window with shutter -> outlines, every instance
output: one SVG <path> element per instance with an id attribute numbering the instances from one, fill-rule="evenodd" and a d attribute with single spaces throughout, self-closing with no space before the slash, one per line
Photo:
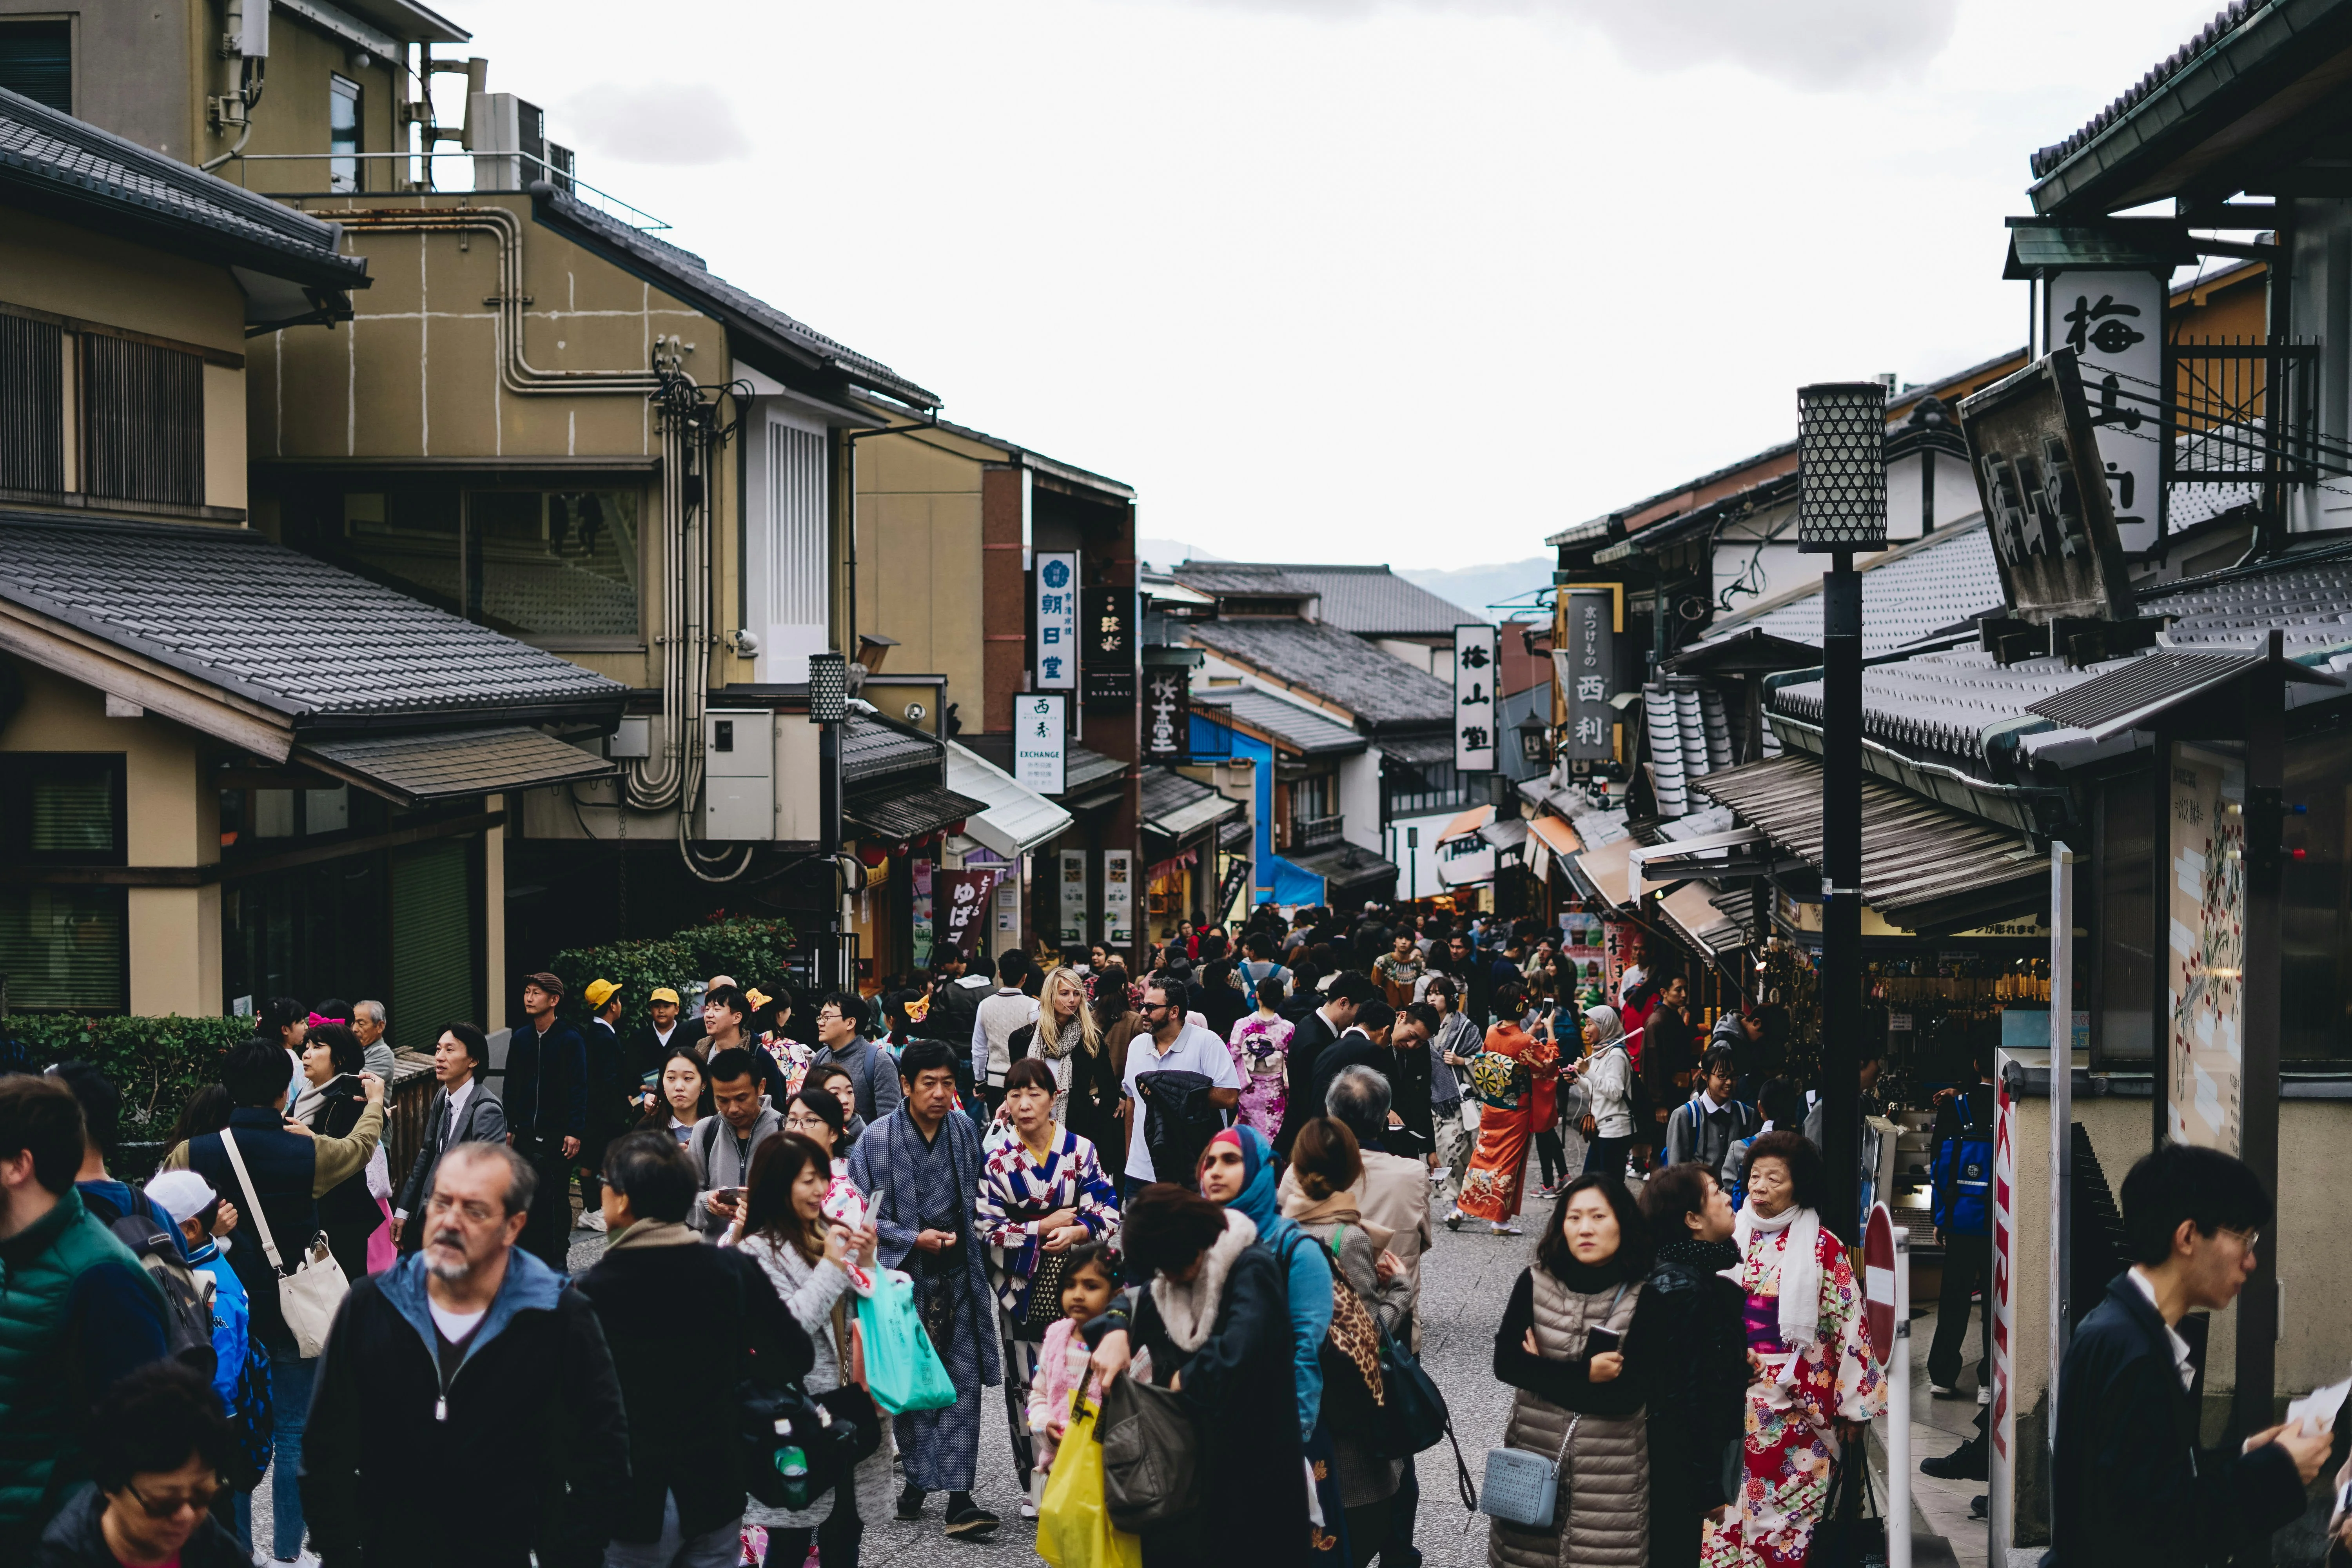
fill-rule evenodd
<path id="1" fill-rule="evenodd" d="M 63 113 L 73 113 L 72 89 L 71 22 L 63 20 L 0 21 L 0 86 Z"/>
<path id="2" fill-rule="evenodd" d="M 197 354 L 109 335 L 88 333 L 81 335 L 85 490 L 98 498 L 201 506 L 205 498 L 203 364 Z"/>
<path id="3" fill-rule="evenodd" d="M 391 984 L 388 1004 L 390 1026 L 404 1042 L 431 1042 L 445 1023 L 478 1016 L 473 887 L 467 844 L 455 840 L 443 840 L 395 852 L 391 860 Z"/>
<path id="4" fill-rule="evenodd" d="M 35 887 L 0 889 L 0 983 L 5 983 L 8 1006 L 15 1010 L 123 1012 L 127 1007 L 127 889 L 120 888 Z"/>
<path id="5" fill-rule="evenodd" d="M 65 489 L 64 333 L 57 325 L 0 313 L 0 489 L 57 493 Z"/>
<path id="6" fill-rule="evenodd" d="M 753 629 L 761 635 L 761 668 L 762 679 L 794 683 L 807 679 L 807 656 L 829 649 L 830 548 L 828 444 L 824 430 L 784 418 L 771 410 L 761 447 L 764 473 L 764 590 L 751 606 Z"/>

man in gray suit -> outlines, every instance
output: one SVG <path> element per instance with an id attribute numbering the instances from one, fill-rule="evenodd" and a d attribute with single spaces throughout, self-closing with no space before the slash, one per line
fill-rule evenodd
<path id="1" fill-rule="evenodd" d="M 483 1031 L 470 1024 L 456 1023 L 446 1026 L 435 1048 L 435 1075 L 439 1085 L 428 1107 L 425 1137 L 406 1179 L 400 1189 L 392 1222 L 394 1239 L 405 1251 L 417 1251 L 422 1230 L 404 1236 L 406 1219 L 419 1210 L 432 1189 L 434 1173 L 446 1151 L 465 1142 L 505 1142 L 509 1130 L 501 1101 L 479 1078 L 488 1060 L 488 1047 Z"/>

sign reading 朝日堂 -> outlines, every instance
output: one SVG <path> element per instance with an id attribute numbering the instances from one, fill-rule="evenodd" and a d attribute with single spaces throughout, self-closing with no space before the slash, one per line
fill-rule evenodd
<path id="1" fill-rule="evenodd" d="M 1076 688 L 1080 652 L 1078 634 L 1079 618 L 1078 557 L 1076 552 L 1038 552 L 1034 556 L 1034 585 L 1035 606 L 1034 687 L 1041 690 L 1067 690 Z"/>
<path id="2" fill-rule="evenodd" d="M 1454 629 L 1454 764 L 1457 772 L 1494 772 L 1497 765 L 1497 714 L 1496 682 L 1499 649 L 1498 630 L 1492 623 L 1459 624 Z"/>
<path id="3" fill-rule="evenodd" d="M 1044 795 L 1060 795 L 1066 787 L 1066 714 L 1068 699 L 1061 694 L 1034 693 L 1018 694 L 1013 700 L 1014 778 L 1021 785 Z"/>

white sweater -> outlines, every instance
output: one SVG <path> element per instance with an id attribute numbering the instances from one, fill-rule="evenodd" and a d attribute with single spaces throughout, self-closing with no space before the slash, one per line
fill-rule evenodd
<path id="1" fill-rule="evenodd" d="M 1622 1044 L 1605 1047 L 1593 1057 L 1580 1077 L 1589 1094 L 1590 1113 L 1595 1118 L 1597 1138 L 1630 1138 L 1634 1131 L 1631 1099 L 1632 1062 Z"/>

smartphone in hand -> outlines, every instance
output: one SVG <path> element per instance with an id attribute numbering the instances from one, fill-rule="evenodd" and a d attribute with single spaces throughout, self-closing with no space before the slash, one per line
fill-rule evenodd
<path id="1" fill-rule="evenodd" d="M 1622 1336 L 1615 1331 L 1603 1327 L 1596 1327 L 1588 1331 L 1586 1346 L 1587 1359 L 1604 1353 L 1622 1352 Z"/>

